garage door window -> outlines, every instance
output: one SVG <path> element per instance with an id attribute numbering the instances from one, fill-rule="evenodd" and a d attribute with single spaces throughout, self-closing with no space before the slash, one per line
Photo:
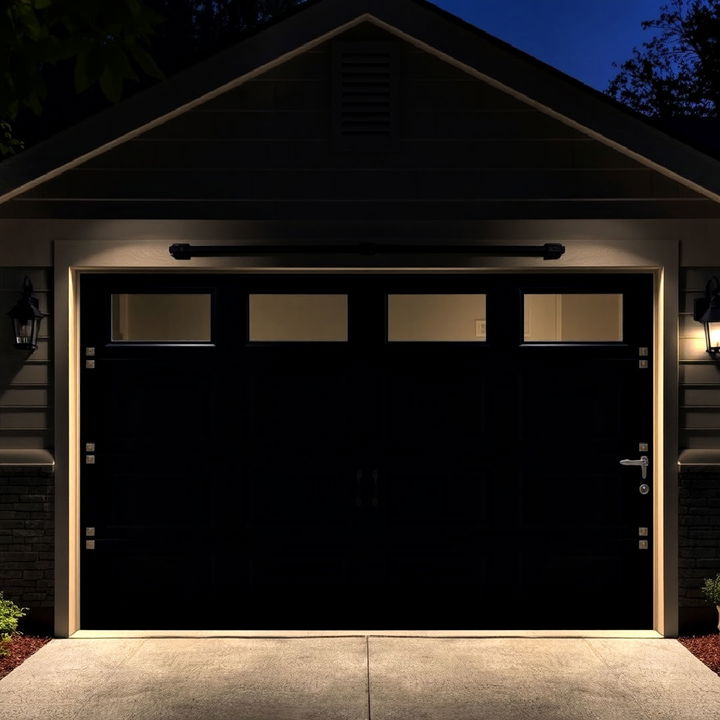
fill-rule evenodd
<path id="1" fill-rule="evenodd" d="M 486 294 L 390 294 L 388 298 L 388 342 L 486 342 Z"/>
<path id="2" fill-rule="evenodd" d="M 172 343 L 209 343 L 211 339 L 212 296 L 208 293 L 121 293 L 111 295 L 111 338 L 113 342 Z"/>
<path id="3" fill-rule="evenodd" d="M 525 294 L 524 299 L 524 342 L 556 343 L 601 342 L 623 342 L 623 294 Z"/>
<path id="4" fill-rule="evenodd" d="M 348 295 L 340 294 L 251 294 L 249 298 L 249 338 L 251 342 L 348 342 Z"/>

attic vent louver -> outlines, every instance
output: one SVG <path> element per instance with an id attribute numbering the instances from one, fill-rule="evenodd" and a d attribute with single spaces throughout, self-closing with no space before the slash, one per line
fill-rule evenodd
<path id="1" fill-rule="evenodd" d="M 385 151 L 393 149 L 397 140 L 396 83 L 396 52 L 394 43 L 364 42 L 336 42 L 333 49 L 334 101 L 334 137 L 336 149 L 343 151 Z"/>

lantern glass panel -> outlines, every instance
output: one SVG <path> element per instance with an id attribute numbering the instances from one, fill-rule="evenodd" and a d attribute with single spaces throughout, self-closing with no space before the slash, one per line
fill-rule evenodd
<path id="1" fill-rule="evenodd" d="M 706 325 L 706 330 L 707 350 L 716 350 L 720 349 L 720 322 L 708 322 Z"/>
<path id="2" fill-rule="evenodd" d="M 15 343 L 17 347 L 25 349 L 33 349 L 37 346 L 37 342 L 39 330 L 39 321 L 35 318 L 29 319 L 13 319 L 14 334 Z"/>

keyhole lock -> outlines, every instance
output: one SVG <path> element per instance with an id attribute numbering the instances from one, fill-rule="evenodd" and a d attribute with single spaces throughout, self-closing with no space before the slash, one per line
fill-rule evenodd
<path id="1" fill-rule="evenodd" d="M 650 488 L 648 484 L 642 483 L 639 487 L 639 491 L 641 495 L 646 495 L 650 492 Z"/>

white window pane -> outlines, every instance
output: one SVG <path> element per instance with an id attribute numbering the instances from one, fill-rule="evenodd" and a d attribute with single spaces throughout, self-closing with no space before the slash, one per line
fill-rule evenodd
<path id="1" fill-rule="evenodd" d="M 249 341 L 266 342 L 346 342 L 348 338 L 348 310 L 347 295 L 319 294 L 251 294 L 249 300 L 250 327 L 249 332 Z"/>
<path id="2" fill-rule="evenodd" d="M 619 342 L 623 340 L 623 294 L 525 294 L 524 299 L 524 341 L 529 342 Z"/>
<path id="3" fill-rule="evenodd" d="M 196 293 L 170 294 L 162 293 L 132 294 L 113 294 L 111 299 L 112 315 L 112 330 L 111 337 L 113 342 L 211 342 L 211 295 Z"/>
<path id="4" fill-rule="evenodd" d="M 394 294 L 388 296 L 388 340 L 392 342 L 415 341 L 425 341 L 484 342 L 486 338 L 486 294 Z"/>

